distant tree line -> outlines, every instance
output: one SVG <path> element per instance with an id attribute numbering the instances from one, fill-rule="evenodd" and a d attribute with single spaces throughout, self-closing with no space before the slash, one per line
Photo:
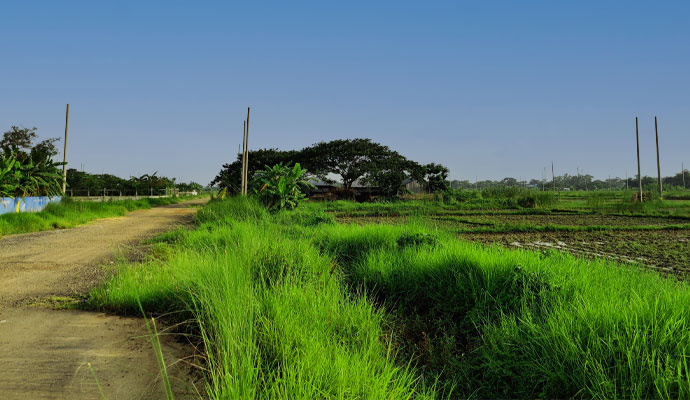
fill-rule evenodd
<path id="1" fill-rule="evenodd" d="M 591 175 L 587 174 L 579 175 L 573 175 L 565 174 L 560 176 L 555 176 L 555 185 L 557 189 L 584 190 L 623 190 L 627 188 L 634 189 L 638 187 L 637 175 L 629 177 L 628 179 L 616 177 L 602 180 L 596 179 Z M 518 181 L 518 179 L 508 177 L 501 180 L 485 180 L 474 182 L 467 180 L 454 180 L 449 183 L 452 189 L 483 189 L 495 187 L 524 187 L 551 190 L 554 184 L 552 179 L 540 180 L 535 179 Z M 672 176 L 662 177 L 663 186 L 667 188 L 683 188 L 683 174 L 680 172 Z M 643 187 L 653 189 L 657 183 L 657 177 L 642 176 L 642 181 Z M 686 187 L 690 187 L 690 171 L 684 169 Z"/>
<path id="2" fill-rule="evenodd" d="M 340 183 L 346 191 L 351 191 L 355 182 L 377 188 L 383 195 L 391 197 L 399 195 L 405 191 L 405 182 L 409 180 L 417 181 L 426 191 L 433 192 L 447 190 L 450 186 L 448 179 L 449 169 L 439 164 L 429 164 L 423 165 L 407 158 L 386 146 L 368 139 L 358 139 L 337 140 L 317 143 L 299 150 L 262 149 L 249 152 L 248 172 L 250 179 L 256 173 L 274 165 L 281 164 L 286 166 L 298 163 L 307 171 L 309 176 L 330 183 L 335 183 L 333 176 L 339 177 Z M 224 164 L 220 172 L 210 184 L 227 189 L 229 193 L 239 193 L 241 182 L 241 154 L 238 154 L 237 159 L 231 163 Z"/>
<path id="3" fill-rule="evenodd" d="M 195 182 L 185 183 L 180 183 L 176 182 L 176 178 L 170 178 L 162 176 L 158 176 L 156 172 L 149 174 L 145 174 L 138 177 L 133 176 L 128 179 L 124 179 L 110 174 L 92 174 L 71 168 L 67 170 L 67 180 L 68 194 L 71 190 L 76 195 L 84 195 L 90 192 L 96 195 L 104 191 L 118 191 L 124 194 L 139 194 L 144 195 L 148 193 L 152 193 L 159 194 L 167 189 L 176 189 L 181 192 L 198 191 L 204 188 L 199 184 Z"/>

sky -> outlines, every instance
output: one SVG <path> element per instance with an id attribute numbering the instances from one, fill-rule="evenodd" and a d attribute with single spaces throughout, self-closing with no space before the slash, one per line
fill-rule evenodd
<path id="1" fill-rule="evenodd" d="M 583 172 L 602 178 L 636 174 L 635 117 L 639 116 L 642 175 L 656 176 L 654 116 L 659 118 L 662 175 L 674 175 L 690 160 L 690 2 L 582 1 L 347 1 L 240 2 L 138 1 L 97 2 L 96 1 L 0 1 L 0 133 L 13 125 L 37 127 L 40 138 L 63 136 L 66 103 L 70 104 L 68 166 L 127 177 L 151 173 L 208 184 L 226 162 L 235 159 L 242 136 L 242 122 L 250 105 L 250 148 L 297 149 L 321 141 L 343 138 L 369 137 L 420 163 L 439 162 L 450 168 L 452 179 L 540 178 L 554 160 L 556 174 Z"/>

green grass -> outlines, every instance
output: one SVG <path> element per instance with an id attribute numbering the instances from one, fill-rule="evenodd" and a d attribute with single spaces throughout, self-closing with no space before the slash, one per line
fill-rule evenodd
<path id="1" fill-rule="evenodd" d="M 669 192 L 667 200 L 656 199 L 642 203 L 633 202 L 633 191 L 589 191 L 555 192 L 520 189 L 513 190 L 488 190 L 476 191 L 466 190 L 414 200 L 406 200 L 360 203 L 342 200 L 322 203 L 307 203 L 307 207 L 321 208 L 337 216 L 419 216 L 478 211 L 500 213 L 548 214 L 554 212 L 613 214 L 624 215 L 690 217 L 690 200 L 684 200 L 687 192 Z"/>
<path id="2" fill-rule="evenodd" d="M 164 239 L 175 243 L 173 251 L 163 260 L 123 267 L 121 273 L 92 295 L 91 305 L 118 311 L 135 313 L 139 303 L 149 312 L 183 311 L 196 318 L 198 334 L 204 345 L 208 371 L 207 392 L 214 399 L 239 398 L 278 398 L 301 399 L 326 398 L 407 398 L 426 395 L 425 389 L 417 387 L 417 377 L 404 366 L 397 365 L 383 329 L 384 313 L 373 306 L 366 298 L 350 293 L 340 277 L 340 271 L 333 269 L 332 258 L 322 254 L 308 240 L 289 237 L 258 204 L 237 198 L 211 204 L 200 211 L 198 218 L 201 228 L 168 236 Z"/>
<path id="3" fill-rule="evenodd" d="M 690 291 L 686 284 L 662 278 L 652 272 L 601 261 L 586 261 L 555 252 L 545 256 L 531 252 L 488 248 L 455 240 L 444 235 L 423 230 L 417 234 L 436 235 L 436 241 L 415 246 L 399 246 L 400 238 L 411 234 L 416 227 L 393 226 L 335 226 L 321 230 L 317 243 L 344 266 L 351 286 L 363 288 L 392 314 L 403 353 L 416 359 L 429 380 L 440 380 L 443 393 L 484 398 L 589 397 L 677 398 L 690 396 L 690 384 L 687 357 L 690 347 L 690 334 L 687 330 L 690 313 L 683 304 L 690 300 Z"/>
<path id="4" fill-rule="evenodd" d="M 95 219 L 125 215 L 129 211 L 176 203 L 183 200 L 182 198 L 144 198 L 137 200 L 125 200 L 102 202 L 88 202 L 74 201 L 64 197 L 59 203 L 50 203 L 44 210 L 34 213 L 14 213 L 0 215 L 0 236 L 12 234 L 25 233 L 47 230 L 69 228 Z"/>
<path id="5" fill-rule="evenodd" d="M 580 259 L 557 252 L 541 253 L 484 246 L 457 240 L 451 233 L 420 224 L 359 226 L 337 224 L 317 205 L 272 215 L 252 201 L 235 198 L 207 205 L 198 214 L 199 229 L 175 232 L 161 237 L 162 256 L 144 263 L 122 266 L 119 274 L 91 294 L 91 307 L 138 314 L 139 304 L 149 313 L 177 312 L 178 318 L 191 318 L 206 357 L 208 395 L 213 399 L 236 398 L 537 398 L 595 397 L 600 398 L 690 398 L 690 307 L 689 285 L 640 268 L 606 261 Z"/>

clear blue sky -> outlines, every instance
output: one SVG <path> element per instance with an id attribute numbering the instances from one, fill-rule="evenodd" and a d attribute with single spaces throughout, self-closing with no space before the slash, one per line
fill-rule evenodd
<path id="1" fill-rule="evenodd" d="M 335 138 L 370 137 L 419 162 L 439 162 L 448 166 L 454 179 L 494 179 L 506 176 L 540 178 L 543 168 L 556 161 L 556 174 L 575 173 L 577 167 L 600 178 L 635 174 L 634 116 L 640 116 L 643 174 L 655 175 L 653 115 L 659 115 L 663 174 L 670 175 L 690 165 L 690 11 L 689 2 L 576 1 L 374 2 L 291 2 L 7 1 L 0 3 L 0 131 L 14 124 L 37 127 L 42 138 L 63 135 L 65 103 L 71 103 L 69 166 L 127 176 L 159 171 L 162 175 L 208 184 L 223 163 L 235 158 L 247 105 L 252 107 L 250 148 L 271 147 L 292 149 Z"/>

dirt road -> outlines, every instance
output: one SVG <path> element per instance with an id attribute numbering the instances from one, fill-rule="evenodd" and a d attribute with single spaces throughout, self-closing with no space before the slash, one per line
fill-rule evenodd
<path id="1" fill-rule="evenodd" d="M 187 203 L 131 212 L 125 217 L 104 219 L 71 229 L 7 236 L 0 239 L 0 399 L 136 399 L 165 398 L 158 373 L 159 369 L 142 318 L 126 318 L 98 313 L 69 310 L 55 310 L 34 306 L 57 296 L 82 295 L 101 281 L 104 275 L 103 263 L 108 264 L 119 254 L 131 254 L 138 242 L 179 225 L 190 223 L 196 210 Z M 185 349 L 171 338 L 164 336 L 161 340 L 167 364 L 174 364 L 169 370 L 177 398 L 196 397 L 185 363 L 175 362 L 185 355 Z"/>

